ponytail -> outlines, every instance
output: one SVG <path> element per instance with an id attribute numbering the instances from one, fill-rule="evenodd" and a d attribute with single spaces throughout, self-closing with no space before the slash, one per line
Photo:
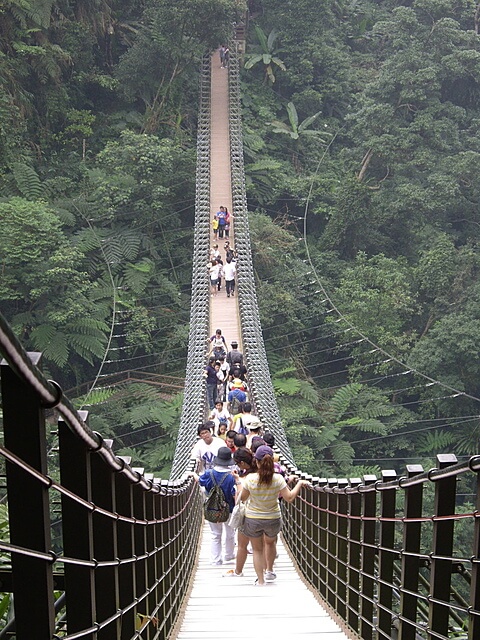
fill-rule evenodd
<path id="1" fill-rule="evenodd" d="M 259 477 L 259 485 L 269 485 L 271 484 L 274 472 L 274 464 L 272 456 L 266 455 L 260 460 L 256 460 L 258 473 Z"/>

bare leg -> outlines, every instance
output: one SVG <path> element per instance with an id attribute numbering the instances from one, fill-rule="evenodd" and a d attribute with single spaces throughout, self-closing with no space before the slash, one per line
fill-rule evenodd
<path id="1" fill-rule="evenodd" d="M 257 575 L 258 584 L 262 585 L 265 583 L 264 576 L 265 564 L 264 541 L 264 537 L 263 535 L 259 537 L 251 538 L 251 540 L 253 551 L 253 562 L 255 571 Z"/>
<path id="2" fill-rule="evenodd" d="M 237 549 L 235 570 L 237 574 L 242 573 L 248 554 L 247 549 L 249 539 L 242 533 L 238 530 L 237 543 Z"/>
<path id="3" fill-rule="evenodd" d="M 273 565 L 276 558 L 276 549 L 277 535 L 275 538 L 271 538 L 265 535 L 264 534 L 265 562 L 267 571 L 273 571 Z"/>

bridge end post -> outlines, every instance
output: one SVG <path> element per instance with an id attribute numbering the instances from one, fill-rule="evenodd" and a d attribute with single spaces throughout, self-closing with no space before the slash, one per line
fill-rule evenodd
<path id="1" fill-rule="evenodd" d="M 4 437 L 4 445 L 7 451 L 18 457 L 20 463 L 6 462 L 6 478 L 9 515 L 10 541 L 12 545 L 47 554 L 51 551 L 51 524 L 48 484 L 41 482 L 28 471 L 29 466 L 44 476 L 48 475 L 45 413 L 39 396 L 32 387 L 19 378 L 6 361 L 2 360 L 0 366 Z M 13 552 L 11 560 L 13 579 L 13 589 L 17 640 L 29 640 L 32 636 L 32 625 L 38 638 L 53 637 L 55 625 L 53 563 L 32 554 L 26 555 Z M 36 366 L 40 365 L 41 353 L 28 353 L 30 360 Z"/>

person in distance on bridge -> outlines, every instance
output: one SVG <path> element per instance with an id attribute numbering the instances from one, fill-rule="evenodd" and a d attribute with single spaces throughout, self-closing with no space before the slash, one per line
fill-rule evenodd
<path id="1" fill-rule="evenodd" d="M 225 67 L 225 57 L 226 45 L 224 44 L 222 44 L 219 49 L 220 65 L 221 69 Z"/>
<path id="2" fill-rule="evenodd" d="M 216 238 L 217 240 L 218 230 L 218 220 L 215 215 L 212 220 L 212 227 L 215 240 Z"/>
<path id="3" fill-rule="evenodd" d="M 211 295 L 214 296 L 217 294 L 218 281 L 219 279 L 221 269 L 221 265 L 214 257 L 208 265 L 211 290 Z"/>
<path id="4" fill-rule="evenodd" d="M 237 254 L 236 250 L 232 247 L 231 248 L 229 240 L 226 240 L 224 246 L 225 255 L 226 259 L 230 257 L 231 258 L 233 262 L 235 262 L 237 258 Z"/>
<path id="5" fill-rule="evenodd" d="M 261 445 L 254 454 L 257 467 L 257 471 L 248 475 L 242 482 L 242 490 L 240 496 L 240 500 L 247 503 L 245 522 L 243 528 L 243 534 L 249 538 L 252 544 L 254 569 L 257 575 L 256 585 L 262 586 L 267 582 L 275 581 L 276 576 L 272 569 L 276 554 L 276 540 L 281 527 L 281 515 L 278 497 L 280 496 L 287 502 L 293 502 L 300 492 L 303 486 L 311 484 L 305 480 L 299 480 L 291 491 L 284 478 L 274 471 L 273 450 L 266 445 Z"/>
<path id="6" fill-rule="evenodd" d="M 226 439 L 226 435 L 228 428 L 228 424 L 226 419 L 225 418 L 221 418 L 218 425 L 216 435 L 218 437 L 225 441 Z"/>
<path id="7" fill-rule="evenodd" d="M 204 370 L 203 374 L 206 379 L 206 393 L 208 406 L 211 412 L 213 411 L 217 397 L 217 373 L 215 369 L 215 356 L 210 356 L 208 363 Z"/>
<path id="8" fill-rule="evenodd" d="M 217 398 L 217 402 L 215 403 L 215 407 L 211 413 L 210 412 L 209 420 L 213 420 L 218 429 L 220 421 L 224 421 L 228 425 L 228 429 L 233 428 L 233 421 L 232 417 L 226 408 L 224 408 L 223 403 L 220 399 Z"/>
<path id="9" fill-rule="evenodd" d="M 224 62 L 223 67 L 226 68 L 228 67 L 229 59 L 229 50 L 228 46 L 225 46 L 224 57 Z"/>
<path id="10" fill-rule="evenodd" d="M 250 415 L 250 422 L 248 422 L 249 433 L 247 436 L 247 447 L 251 447 L 252 442 L 253 438 L 258 437 L 263 438 L 263 426 L 258 417 L 256 416 Z M 242 415 L 241 420 L 246 420 Z"/>
<path id="11" fill-rule="evenodd" d="M 224 402 L 226 401 L 226 392 L 229 376 L 230 367 L 226 360 L 225 355 L 221 355 L 218 359 L 220 363 L 220 369 L 222 372 L 224 381 L 222 393 L 217 397 Z"/>
<path id="12" fill-rule="evenodd" d="M 223 266 L 223 273 L 225 280 L 225 284 L 227 297 L 234 296 L 235 288 L 235 284 L 236 264 L 229 255 L 226 259 L 226 263 Z"/>
<path id="13" fill-rule="evenodd" d="M 216 424 L 212 421 L 207 421 L 198 427 L 197 432 L 199 439 L 192 449 L 191 458 L 194 458 L 198 464 L 198 472 L 201 473 L 204 471 L 213 467 L 215 457 L 221 447 L 225 447 L 225 442 L 220 438 L 213 436 L 213 430 Z"/>
<path id="14" fill-rule="evenodd" d="M 226 216 L 225 208 L 224 206 L 220 206 L 219 210 L 216 214 L 217 219 L 219 224 L 218 229 L 218 235 L 219 239 L 224 237 L 224 233 L 226 222 Z"/>
<path id="15" fill-rule="evenodd" d="M 235 452 L 236 448 L 234 441 L 234 437 L 236 433 L 235 431 L 231 430 L 229 430 L 226 435 L 226 441 L 225 439 L 226 446 L 230 449 L 232 453 Z"/>
<path id="16" fill-rule="evenodd" d="M 210 260 L 219 258 L 220 256 L 220 252 L 218 248 L 218 244 L 215 243 L 211 248 L 210 251 Z"/>
<path id="17" fill-rule="evenodd" d="M 217 260 L 217 264 L 221 266 L 220 267 L 218 277 L 217 290 L 219 291 L 221 290 L 222 278 L 224 274 L 224 264 L 222 259 L 219 255 L 216 260 Z"/>
<path id="18" fill-rule="evenodd" d="M 244 433 L 247 437 L 247 446 L 249 446 L 248 441 L 248 437 L 253 426 L 254 431 L 256 428 L 260 429 L 261 425 L 259 419 L 251 413 L 252 409 L 252 404 L 246 400 L 241 407 L 241 411 L 233 416 L 233 429 L 239 433 Z M 253 435 L 260 435 L 256 431 Z"/>
<path id="19" fill-rule="evenodd" d="M 230 367 L 230 372 L 233 373 L 233 371 L 236 367 L 235 366 L 236 364 L 238 368 L 243 365 L 243 355 L 238 349 L 238 343 L 235 339 L 231 343 L 231 350 L 227 353 L 226 357 L 226 361 Z"/>
<path id="20" fill-rule="evenodd" d="M 220 360 L 220 358 L 226 356 L 226 342 L 221 330 L 222 329 L 217 329 L 214 335 L 210 337 L 209 341 L 212 347 L 211 354 L 216 360 Z"/>
<path id="21" fill-rule="evenodd" d="M 241 449 L 245 449 L 246 447 L 246 435 L 235 432 L 234 441 L 234 445 L 235 443 L 236 450 Z"/>
<path id="22" fill-rule="evenodd" d="M 224 207 L 226 215 L 225 232 L 225 237 L 227 238 L 229 237 L 231 221 L 231 215 L 226 206 Z"/>
<path id="23" fill-rule="evenodd" d="M 232 387 L 228 394 L 227 399 L 228 401 L 227 408 L 230 414 L 233 416 L 237 415 L 241 410 L 241 406 L 246 402 L 247 396 L 241 385 L 241 381 L 240 381 Z M 235 422 L 235 416 L 234 418 L 233 429 Z"/>

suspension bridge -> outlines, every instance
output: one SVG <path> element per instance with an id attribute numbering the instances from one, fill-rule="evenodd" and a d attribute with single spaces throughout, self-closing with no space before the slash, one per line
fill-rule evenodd
<path id="1" fill-rule="evenodd" d="M 115 455 L 111 442 L 90 429 L 88 412 L 76 411 L 57 383 L 43 376 L 41 354 L 26 352 L 4 319 L 0 318 L 1 379 L 4 473 L 10 532 L 1 539 L 0 606 L 5 608 L 13 595 L 13 614 L 0 633 L 0 637 L 20 640 L 193 639 L 221 637 L 270 638 L 282 633 L 294 638 L 434 639 L 461 638 L 472 640 L 480 639 L 480 496 L 479 483 L 480 455 L 461 463 L 452 455 L 437 455 L 437 466 L 426 471 L 419 465 L 356 478 L 312 478 L 296 468 L 274 398 L 263 339 L 253 277 L 243 165 L 238 54 L 232 46 L 229 69 L 220 69 L 217 57 L 205 57 L 201 77 L 197 155 L 196 206 L 189 355 L 180 428 L 170 480 L 158 478 L 147 470 L 130 466 L 130 459 Z M 312 486 L 293 503 L 282 505 L 284 525 L 277 563 L 279 582 L 256 590 L 252 581 L 223 578 L 220 569 L 209 565 L 200 491 L 190 472 L 194 469 L 190 456 L 198 426 L 205 418 L 205 382 L 203 376 L 207 339 L 218 325 L 230 339 L 237 338 L 244 353 L 249 376 L 250 397 L 256 414 L 275 435 L 281 460 L 291 474 L 309 479 Z M 205 266 L 211 242 L 211 211 L 222 203 L 232 211 L 234 243 L 239 254 L 236 297 L 210 296 Z M 49 468 L 45 414 L 53 409 L 58 417 L 58 473 Z M 476 507 L 470 513 L 458 508 L 457 489 L 460 480 L 476 486 Z"/>

